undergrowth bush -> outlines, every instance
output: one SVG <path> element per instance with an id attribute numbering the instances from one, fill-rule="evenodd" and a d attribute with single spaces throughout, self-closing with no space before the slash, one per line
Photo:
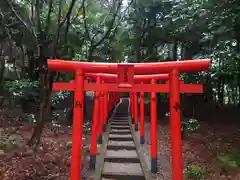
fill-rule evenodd
<path id="1" fill-rule="evenodd" d="M 221 154 L 217 157 L 218 163 L 220 167 L 221 168 L 226 171 L 230 171 L 232 170 L 239 169 L 240 167 L 240 150 L 236 149 L 234 149 L 229 152 L 224 154 Z"/>
<path id="2" fill-rule="evenodd" d="M 0 149 L 2 149 L 8 151 L 13 149 L 17 147 L 16 138 L 15 140 L 14 136 L 11 136 L 7 134 L 4 134 L 1 130 L 0 133 Z"/>
<path id="3" fill-rule="evenodd" d="M 198 121 L 198 120 L 191 118 L 190 119 L 186 119 L 181 122 L 181 131 L 183 135 L 186 133 L 193 133 L 197 131 L 200 127 L 200 125 Z"/>
<path id="4" fill-rule="evenodd" d="M 32 81 L 29 79 L 20 79 L 22 80 L 5 81 L 4 87 L 5 91 L 7 91 L 12 99 L 16 102 L 21 104 L 24 113 L 24 120 L 31 123 L 35 123 L 36 122 L 35 117 L 35 113 L 38 112 L 40 96 L 40 86 L 38 81 Z M 52 106 L 55 106 L 65 99 L 70 95 L 70 92 L 64 91 L 60 91 L 55 93 L 52 95 Z M 52 115 L 53 120 L 57 120 L 59 118 L 59 114 L 55 112 L 53 112 L 53 117 Z"/>
<path id="5" fill-rule="evenodd" d="M 200 124 L 198 120 L 192 118 L 188 119 L 190 118 L 186 118 L 182 116 L 181 117 L 181 128 L 182 136 L 183 136 L 187 133 L 193 133 L 197 131 L 198 129 L 199 131 L 200 125 Z M 170 113 L 169 112 L 164 115 L 170 117 Z"/>
<path id="6" fill-rule="evenodd" d="M 40 85 L 38 81 L 32 81 L 29 79 L 20 79 L 22 80 L 5 81 L 4 87 L 5 91 L 7 91 L 12 99 L 17 103 L 21 103 L 22 109 L 24 113 L 24 120 L 30 123 L 35 123 L 36 121 L 35 116 L 37 112 L 39 112 L 40 89 Z M 64 100 L 69 97 L 71 93 L 68 91 L 59 91 L 54 93 L 53 93 L 51 98 L 52 100 L 52 109 L 51 107 L 52 113 L 52 120 L 54 121 L 58 121 L 60 114 L 54 110 L 58 108 L 54 108 Z M 93 100 L 94 94 L 94 92 L 90 91 L 85 93 L 85 95 L 89 97 Z M 64 108 L 65 104 L 64 103 L 62 108 Z"/>
<path id="7" fill-rule="evenodd" d="M 10 94 L 11 98 L 12 98 L 17 101 L 26 100 L 35 100 L 35 101 L 39 100 L 39 92 L 40 94 L 39 87 L 39 82 L 37 81 L 32 81 L 29 79 L 20 79 L 22 80 L 5 81 L 4 85 L 4 89 Z"/>
<path id="8" fill-rule="evenodd" d="M 56 93 L 52 95 L 52 105 L 54 106 L 58 104 L 63 100 L 67 98 L 70 94 L 70 92 L 68 91 L 60 91 L 56 92 Z"/>
<path id="9" fill-rule="evenodd" d="M 195 180 L 201 180 L 203 177 L 204 173 L 204 169 L 197 165 L 190 165 L 192 164 L 188 165 L 185 169 L 184 167 L 184 173 L 188 179 Z"/>

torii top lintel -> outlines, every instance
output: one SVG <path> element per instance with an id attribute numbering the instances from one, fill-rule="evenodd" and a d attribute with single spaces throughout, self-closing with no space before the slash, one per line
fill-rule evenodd
<path id="1" fill-rule="evenodd" d="M 211 61 L 210 59 L 197 59 L 199 60 L 177 61 L 164 62 L 146 63 L 127 63 L 127 65 L 134 65 L 134 74 L 152 74 L 167 73 L 171 72 L 174 68 L 178 69 L 181 72 L 196 72 L 204 70 L 208 70 L 210 69 Z M 117 73 L 119 63 L 93 63 L 89 62 L 69 61 L 61 60 L 49 59 L 48 62 L 48 66 L 50 70 L 58 71 L 63 72 L 74 72 L 78 70 L 83 69 L 84 72 L 97 73 L 113 73 L 111 74 Z"/>
<path id="2" fill-rule="evenodd" d="M 144 81 L 142 82 L 153 80 L 151 79 L 158 80 L 168 80 L 169 76 L 168 74 L 152 74 L 150 75 L 134 75 L 134 81 L 136 82 L 140 82 Z M 101 80 L 105 80 L 109 82 L 116 82 L 118 77 L 116 74 L 111 74 L 95 73 L 85 73 L 85 76 L 92 80 L 96 80 L 98 76 Z"/>

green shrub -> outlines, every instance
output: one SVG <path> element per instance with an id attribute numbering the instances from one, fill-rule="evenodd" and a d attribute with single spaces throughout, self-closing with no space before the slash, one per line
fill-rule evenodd
<path id="1" fill-rule="evenodd" d="M 39 101 L 40 88 L 39 83 L 38 81 L 32 81 L 29 79 L 21 79 L 23 80 L 19 80 L 7 81 L 5 83 L 4 88 L 11 96 L 13 98 L 16 100 L 30 100 Z M 61 100 L 63 100 L 69 96 L 70 92 L 64 91 L 60 91 L 53 94 L 52 99 L 52 104 L 54 105 L 58 104 Z"/>
<path id="2" fill-rule="evenodd" d="M 181 115 L 181 129 L 182 135 L 183 137 L 185 133 L 192 133 L 197 131 L 200 127 L 200 122 L 199 124 L 198 120 L 191 118 L 190 119 L 186 118 Z M 170 117 L 170 112 L 168 112 L 166 113 L 165 114 L 166 117 Z"/>
<path id="3" fill-rule="evenodd" d="M 64 143 L 64 149 L 70 149 L 72 146 L 72 141 L 68 141 Z"/>
<path id="4" fill-rule="evenodd" d="M 193 118 L 186 120 L 186 119 L 181 122 L 181 128 L 182 134 L 188 133 L 192 133 L 197 131 L 200 127 L 200 126 L 199 122 L 195 119 L 191 119 Z"/>
<path id="5" fill-rule="evenodd" d="M 23 79 L 21 80 L 5 81 L 4 87 L 5 91 L 7 91 L 12 99 L 16 102 L 20 102 L 20 105 L 21 103 L 24 114 L 24 120 L 30 123 L 35 123 L 35 114 L 38 110 L 39 105 L 40 93 L 40 86 L 38 81 L 32 81 L 29 79 Z M 52 97 L 52 105 L 55 106 L 70 95 L 70 92 L 64 91 L 61 91 L 54 93 Z M 56 120 L 59 118 L 59 114 L 53 112 L 53 119 Z"/>
<path id="6" fill-rule="evenodd" d="M 204 173 L 204 169 L 196 165 L 189 165 L 185 168 L 184 169 L 184 174 L 186 174 L 187 178 L 189 178 L 193 180 L 201 180 L 203 177 Z"/>
<path id="7" fill-rule="evenodd" d="M 39 99 L 39 92 L 40 94 L 39 87 L 39 82 L 37 81 L 32 81 L 29 79 L 20 79 L 22 80 L 5 81 L 4 88 L 10 95 L 13 99 L 17 101 L 26 100 L 31 100 L 38 101 Z"/>
<path id="8" fill-rule="evenodd" d="M 4 149 L 8 151 L 13 149 L 17 147 L 16 139 L 12 136 L 6 135 L 8 134 L 2 134 L 0 131 L 0 149 Z"/>
<path id="9" fill-rule="evenodd" d="M 221 155 L 220 154 L 217 158 L 219 166 L 226 171 L 229 171 L 240 168 L 240 151 L 236 149 L 235 149 L 230 152 L 226 154 Z"/>
<path id="10" fill-rule="evenodd" d="M 53 93 L 52 100 L 52 104 L 53 106 L 58 104 L 63 100 L 67 98 L 70 94 L 70 92 L 68 91 L 60 91 L 56 92 L 54 95 Z"/>

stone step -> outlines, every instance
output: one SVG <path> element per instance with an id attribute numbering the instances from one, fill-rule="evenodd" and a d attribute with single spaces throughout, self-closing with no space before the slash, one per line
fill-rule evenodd
<path id="1" fill-rule="evenodd" d="M 116 132 L 125 133 L 123 132 L 127 133 L 131 132 L 130 129 L 111 129 L 111 131 L 109 132 L 114 133 Z"/>
<path id="2" fill-rule="evenodd" d="M 115 123 L 128 123 L 130 121 L 128 120 L 113 120 L 110 122 Z"/>
<path id="3" fill-rule="evenodd" d="M 111 125 L 111 128 L 114 129 L 130 129 L 129 125 L 121 126 Z"/>
<path id="4" fill-rule="evenodd" d="M 115 117 L 111 120 L 116 121 L 129 121 L 129 118 L 117 118 Z"/>
<path id="5" fill-rule="evenodd" d="M 114 119 L 118 119 L 116 118 L 123 119 L 128 119 L 130 117 L 127 115 L 125 116 L 113 116 Z"/>
<path id="6" fill-rule="evenodd" d="M 131 134 L 131 131 L 111 131 L 110 134 L 122 135 L 126 135 Z"/>
<path id="7" fill-rule="evenodd" d="M 113 122 L 110 124 L 116 126 L 120 126 L 125 125 L 123 126 L 128 125 L 129 127 L 129 122 Z"/>
<path id="8" fill-rule="evenodd" d="M 133 141 L 133 137 L 132 136 L 128 137 L 122 137 L 118 136 L 120 137 L 109 137 L 109 140 L 118 141 Z"/>
<path id="9" fill-rule="evenodd" d="M 117 112 L 116 111 L 115 116 L 121 116 L 119 117 L 127 116 L 130 114 L 127 112 Z"/>
<path id="10" fill-rule="evenodd" d="M 128 146 L 135 147 L 135 145 L 133 141 L 115 141 L 109 140 L 108 143 L 109 146 Z"/>
<path id="11" fill-rule="evenodd" d="M 128 121 L 130 119 L 128 118 L 124 118 L 114 117 L 113 120 L 122 121 Z"/>
<path id="12" fill-rule="evenodd" d="M 113 120 L 125 121 L 130 119 L 127 117 L 123 118 L 122 116 L 122 118 L 118 117 L 113 117 Z"/>
<path id="13" fill-rule="evenodd" d="M 113 119 L 116 120 L 128 120 L 130 118 L 126 117 L 118 117 L 114 116 Z"/>
<path id="14" fill-rule="evenodd" d="M 138 175 L 124 175 L 120 174 L 122 175 L 111 173 L 113 174 L 106 173 L 104 174 L 102 174 L 101 180 L 146 180 L 144 176 Z"/>
<path id="15" fill-rule="evenodd" d="M 136 150 L 136 147 L 134 146 L 120 146 L 108 145 L 107 148 L 109 150 Z"/>
<path id="16" fill-rule="evenodd" d="M 117 137 L 115 138 L 119 137 L 122 138 L 120 137 L 127 138 L 129 137 L 130 138 L 133 136 L 130 134 L 109 134 L 109 137 L 113 137 L 111 138 Z"/>
<path id="17" fill-rule="evenodd" d="M 104 160 L 104 162 L 121 163 L 140 163 L 140 159 L 137 157 L 105 157 Z"/>
<path id="18" fill-rule="evenodd" d="M 142 179 L 146 179 L 145 178 L 142 171 L 140 163 L 113 163 L 105 162 L 104 165 L 102 175 L 102 177 L 112 177 L 113 179 L 117 178 L 115 179 L 119 180 L 118 176 L 125 176 L 125 180 L 127 176 L 132 176 L 132 177 L 131 180 L 132 180 L 132 178 L 138 176 L 138 180 Z"/>
<path id="19" fill-rule="evenodd" d="M 136 150 L 107 150 L 106 153 L 105 157 L 108 158 L 116 158 L 114 157 L 121 158 L 138 158 L 138 154 L 137 154 Z"/>

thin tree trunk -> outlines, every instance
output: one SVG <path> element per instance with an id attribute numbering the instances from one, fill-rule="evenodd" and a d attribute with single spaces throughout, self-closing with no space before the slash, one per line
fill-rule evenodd
<path id="1" fill-rule="evenodd" d="M 36 125 L 33 133 L 30 140 L 29 139 L 28 145 L 37 147 L 39 145 L 42 132 L 44 128 L 44 123 L 45 125 L 46 120 L 50 118 L 51 106 L 51 91 L 54 77 L 55 73 L 49 72 L 43 72 L 39 74 L 40 76 L 40 87 L 43 87 L 41 88 L 40 97 L 40 105 L 39 112 Z"/>
<path id="2" fill-rule="evenodd" d="M 0 62 L 1 60 L 0 69 L 0 86 L 2 89 L 4 79 L 5 65 L 5 59 L 2 48 L 1 49 L 1 44 L 0 46 Z"/>
<path id="3" fill-rule="evenodd" d="M 21 54 L 21 69 L 20 78 L 24 78 L 25 74 L 25 51 L 23 46 L 21 45 L 20 44 Z"/>

